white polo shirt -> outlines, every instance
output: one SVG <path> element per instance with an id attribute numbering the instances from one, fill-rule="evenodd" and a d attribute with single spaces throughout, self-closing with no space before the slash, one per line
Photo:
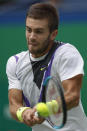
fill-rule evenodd
<path id="1" fill-rule="evenodd" d="M 25 51 L 15 55 L 15 56 L 10 57 L 7 63 L 6 72 L 8 77 L 9 85 L 9 89 L 15 88 L 23 91 L 24 96 L 25 96 L 30 103 L 31 107 L 33 107 L 38 101 L 39 96 L 40 94 L 40 90 L 34 80 L 34 75 L 32 67 L 31 60 L 37 62 L 44 59 L 46 55 L 39 58 L 32 58 L 30 54 L 29 56 L 29 51 Z M 61 46 L 56 50 L 53 62 L 52 64 L 51 73 L 54 77 L 54 75 L 61 81 L 65 81 L 63 80 L 69 79 L 79 74 L 84 74 L 83 68 L 84 64 L 83 60 L 80 54 L 76 48 L 70 44 L 68 43 L 64 44 L 66 45 Z M 87 122 L 86 117 L 81 107 L 81 102 L 78 103 L 80 104 L 76 107 L 71 109 L 72 110 L 67 111 L 68 116 L 67 117 L 67 122 L 65 126 L 61 129 L 58 129 L 58 131 L 87 131 Z M 55 131 L 46 121 L 42 123 L 43 124 L 33 126 L 32 129 L 34 131 Z"/>

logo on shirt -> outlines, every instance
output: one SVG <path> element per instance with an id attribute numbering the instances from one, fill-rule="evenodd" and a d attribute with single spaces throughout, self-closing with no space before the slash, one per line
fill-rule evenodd
<path id="1" fill-rule="evenodd" d="M 46 65 L 45 67 L 41 67 L 40 70 L 41 71 L 45 70 L 47 67 Z"/>

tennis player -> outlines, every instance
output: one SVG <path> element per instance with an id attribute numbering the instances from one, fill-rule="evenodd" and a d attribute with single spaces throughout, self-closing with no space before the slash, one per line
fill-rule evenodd
<path id="1" fill-rule="evenodd" d="M 41 84 L 43 80 L 43 76 L 52 55 L 55 50 L 55 54 L 51 70 L 51 75 L 54 76 L 62 82 L 62 85 L 64 89 L 64 94 L 68 112 L 67 110 L 68 115 L 67 122 L 63 128 L 58 130 L 61 131 L 87 131 L 87 124 L 84 112 L 82 111 L 80 97 L 80 92 L 82 84 L 83 74 L 84 74 L 83 67 L 84 63 L 82 58 L 80 54 L 76 48 L 72 45 L 68 43 L 59 42 L 54 40 L 58 33 L 58 29 L 59 19 L 56 9 L 50 4 L 43 3 L 39 3 L 37 4 L 33 4 L 28 10 L 26 16 L 26 38 L 28 47 L 28 51 L 22 51 L 22 52 L 12 56 L 8 59 L 6 70 L 7 76 L 8 76 L 9 88 L 9 93 L 8 91 L 9 99 L 9 104 L 10 112 L 14 119 L 18 121 L 22 122 L 31 127 L 33 131 L 54 131 L 54 130 L 48 123 L 48 122 L 41 118 L 37 118 L 34 114 L 36 110 L 35 106 L 38 101 L 40 94 Z"/>

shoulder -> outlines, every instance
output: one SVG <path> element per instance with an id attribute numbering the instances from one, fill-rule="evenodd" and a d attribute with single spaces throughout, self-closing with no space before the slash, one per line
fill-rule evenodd
<path id="1" fill-rule="evenodd" d="M 28 54 L 28 51 L 24 51 L 22 52 L 21 52 L 12 56 L 8 59 L 7 64 L 9 63 L 10 64 L 15 64 L 26 55 Z"/>
<path id="2" fill-rule="evenodd" d="M 83 58 L 82 57 L 79 52 L 75 47 L 75 46 L 72 45 L 68 43 L 64 44 L 57 49 L 55 53 L 54 62 L 54 66 L 56 67 L 56 71 L 57 71 L 62 81 L 63 80 L 68 79 L 73 77 L 79 74 L 84 74 L 83 68 L 84 64 Z"/>
<path id="3" fill-rule="evenodd" d="M 61 46 L 59 46 L 58 50 L 60 51 L 58 52 L 65 53 L 63 52 L 68 53 L 66 51 L 70 52 L 71 51 L 77 51 L 76 47 L 73 45 L 69 43 L 65 43 L 61 42 Z"/>
<path id="4" fill-rule="evenodd" d="M 77 48 L 73 45 L 69 43 L 62 43 L 61 47 L 60 45 L 59 47 L 56 51 L 55 53 L 55 57 L 59 56 L 57 57 L 62 59 L 63 57 L 64 59 L 67 58 L 71 58 L 76 57 L 74 58 L 79 57 L 82 59 L 81 55 Z"/>
<path id="5" fill-rule="evenodd" d="M 18 63 L 22 58 L 28 54 L 28 51 L 24 51 L 22 52 L 21 52 L 10 57 L 7 62 L 6 67 L 6 72 L 13 71 L 15 71 L 16 67 Z"/>

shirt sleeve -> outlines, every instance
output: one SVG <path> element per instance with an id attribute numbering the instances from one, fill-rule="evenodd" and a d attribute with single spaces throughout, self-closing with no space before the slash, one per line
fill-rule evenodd
<path id="1" fill-rule="evenodd" d="M 71 48 L 66 48 L 62 54 L 61 53 L 60 58 L 57 64 L 58 69 L 58 73 L 60 77 L 61 81 L 72 78 L 73 77 L 80 74 L 84 74 L 83 67 L 84 67 L 84 63 L 82 58 L 80 54 L 77 49 L 73 47 L 74 48 L 69 49 Z"/>
<path id="2" fill-rule="evenodd" d="M 9 86 L 8 89 L 13 89 L 11 88 L 20 89 L 21 91 L 21 87 L 20 82 L 17 77 L 16 74 L 16 64 L 17 66 L 16 60 L 14 56 L 13 56 L 9 58 L 7 62 L 6 69 L 6 73 L 8 78 L 8 82 Z"/>

